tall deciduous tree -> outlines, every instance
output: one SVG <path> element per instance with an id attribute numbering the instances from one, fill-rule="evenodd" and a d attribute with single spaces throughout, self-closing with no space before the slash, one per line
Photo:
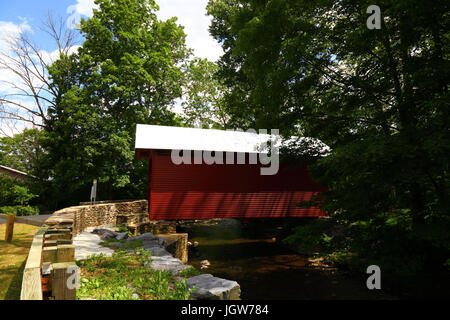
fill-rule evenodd
<path id="1" fill-rule="evenodd" d="M 185 68 L 183 74 L 185 80 L 184 87 L 184 100 L 182 104 L 184 116 L 184 122 L 189 126 L 193 126 L 207 128 L 225 128 L 229 119 L 228 115 L 224 109 L 223 96 L 225 88 L 220 82 L 217 77 L 218 66 L 213 62 L 206 59 L 196 58 L 188 62 Z"/>
<path id="2" fill-rule="evenodd" d="M 369 29 L 365 23 L 369 16 L 366 11 L 371 1 L 233 0 L 210 0 L 207 11 L 214 17 L 209 31 L 223 46 L 225 53 L 220 62 L 220 76 L 231 91 L 224 97 L 235 126 L 248 127 L 279 128 L 284 135 L 296 134 L 318 137 L 332 148 L 331 154 L 313 165 L 315 178 L 330 187 L 322 199 L 323 208 L 345 223 L 359 225 L 362 231 L 353 236 L 359 238 L 349 246 L 363 256 L 376 258 L 386 269 L 399 270 L 419 268 L 430 254 L 449 255 L 450 243 L 449 189 L 450 137 L 449 122 L 450 28 L 449 1 L 387 0 L 377 2 L 382 12 L 381 29 Z M 404 252 L 409 252 L 410 263 L 404 264 Z"/>
<path id="3" fill-rule="evenodd" d="M 178 119 L 171 109 L 174 99 L 182 95 L 182 79 L 180 67 L 189 53 L 185 46 L 185 34 L 174 18 L 163 21 L 158 20 L 155 13 L 159 8 L 153 0 L 97 0 L 99 8 L 90 19 L 81 21 L 80 31 L 86 40 L 76 54 L 62 57 L 50 67 L 52 86 L 64 91 L 54 107 L 49 108 L 49 124 L 47 128 L 49 135 L 47 146 L 51 155 L 55 190 L 60 190 L 59 196 L 67 200 L 88 198 L 91 180 L 98 177 L 100 198 L 119 199 L 145 196 L 147 174 L 145 161 L 134 160 L 134 139 L 136 123 L 163 124 L 176 124 Z"/>
<path id="4" fill-rule="evenodd" d="M 6 39 L 7 47 L 0 54 L 0 69 L 11 77 L 0 81 L 6 91 L 0 93 L 0 135 L 11 135 L 11 132 L 17 132 L 16 125 L 22 127 L 26 124 L 36 127 L 45 127 L 47 119 L 47 108 L 54 105 L 62 93 L 50 85 L 48 74 L 48 68 L 53 62 L 52 54 L 41 49 L 27 30 L 20 30 L 18 34 L 12 35 Z M 68 55 L 78 45 L 77 30 L 68 29 L 62 17 L 55 18 L 49 11 L 39 28 L 50 37 L 57 49 L 57 55 Z"/>

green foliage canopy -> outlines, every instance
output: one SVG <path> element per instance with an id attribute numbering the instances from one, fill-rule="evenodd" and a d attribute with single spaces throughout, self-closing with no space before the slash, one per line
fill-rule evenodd
<path id="1" fill-rule="evenodd" d="M 67 204 L 73 199 L 88 199 L 90 186 L 94 178 L 98 178 L 100 199 L 117 199 L 145 197 L 147 173 L 146 161 L 134 160 L 134 146 L 135 124 L 140 123 L 173 125 L 179 123 L 178 117 L 170 110 L 174 99 L 182 95 L 182 79 L 180 66 L 189 53 L 185 45 L 185 34 L 174 18 L 163 21 L 158 20 L 155 13 L 159 8 L 153 0 L 97 0 L 99 8 L 90 19 L 81 21 L 80 31 L 86 40 L 76 53 L 69 56 L 62 56 L 49 69 L 53 87 L 64 93 L 56 98 L 56 107 L 49 108 L 49 122 L 46 128 L 48 135 L 45 144 L 51 156 L 51 164 L 54 189 L 58 193 L 57 198 L 63 200 L 60 205 Z"/>
<path id="2" fill-rule="evenodd" d="M 225 89 L 216 76 L 219 67 L 214 63 L 206 59 L 196 58 L 187 63 L 184 69 L 183 75 L 184 79 L 184 101 L 182 102 L 183 112 L 185 116 L 184 121 L 187 126 L 194 126 L 208 128 L 222 129 L 226 127 L 229 119 L 224 107 L 223 96 Z"/>
<path id="3" fill-rule="evenodd" d="M 226 110 L 231 114 L 231 124 L 236 127 L 279 128 L 283 135 L 303 135 L 318 138 L 331 147 L 331 154 L 319 160 L 311 167 L 316 180 L 330 188 L 318 201 L 336 220 L 346 225 L 357 224 L 359 232 L 353 233 L 353 249 L 363 255 L 386 259 L 419 256 L 426 260 L 429 255 L 448 257 L 450 248 L 449 185 L 450 142 L 448 92 L 450 70 L 449 51 L 450 46 L 449 1 L 410 1 L 386 0 L 378 2 L 382 13 L 381 30 L 371 30 L 366 27 L 368 1 L 236 0 L 210 0 L 207 8 L 213 19 L 210 32 L 223 46 L 225 53 L 219 62 L 219 75 L 229 90 L 224 96 Z"/>

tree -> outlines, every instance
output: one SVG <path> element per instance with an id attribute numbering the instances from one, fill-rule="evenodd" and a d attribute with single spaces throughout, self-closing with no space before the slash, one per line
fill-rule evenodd
<path id="1" fill-rule="evenodd" d="M 42 171 L 43 164 L 45 156 L 45 152 L 42 147 L 41 142 L 43 135 L 43 131 L 38 129 L 25 129 L 22 133 L 15 134 L 13 137 L 0 137 L 0 162 L 1 164 L 27 173 L 36 177 L 42 177 L 46 175 Z"/>
<path id="2" fill-rule="evenodd" d="M 223 106 L 223 94 L 225 89 L 218 79 L 216 74 L 218 70 L 217 64 L 206 59 L 196 58 L 188 62 L 183 73 L 185 80 L 184 100 L 182 104 L 185 117 L 185 123 L 189 126 L 193 126 L 205 128 L 226 128 L 228 117 Z"/>
<path id="3" fill-rule="evenodd" d="M 366 27 L 368 1 L 317 1 L 281 0 L 263 1 L 211 0 L 207 8 L 213 19 L 210 32 L 223 46 L 225 53 L 219 62 L 219 75 L 229 89 L 224 98 L 233 126 L 280 129 L 283 135 L 303 135 L 319 138 L 332 148 L 330 155 L 319 160 L 311 167 L 316 180 L 328 186 L 329 190 L 316 201 L 339 222 L 353 228 L 341 247 L 359 254 L 359 259 L 368 259 L 393 272 L 416 271 L 432 259 L 442 261 L 449 257 L 450 247 L 449 186 L 450 140 L 448 99 L 449 67 L 449 5 L 447 1 L 381 1 L 382 22 L 380 31 Z M 405 266 L 405 256 L 411 261 Z"/>
<path id="4" fill-rule="evenodd" d="M 13 182 L 5 180 L 2 184 L 3 192 L 21 192 L 25 194 L 28 192 L 34 196 L 23 203 L 27 204 L 30 199 L 33 205 L 38 205 L 42 212 L 51 209 L 55 209 L 54 205 L 54 195 L 51 189 L 51 182 L 49 170 L 49 155 L 43 146 L 46 135 L 45 131 L 41 129 L 24 129 L 23 132 L 15 134 L 13 137 L 0 137 L 0 164 L 26 172 L 29 178 L 22 182 Z M 12 201 L 8 200 L 2 205 L 7 206 L 11 206 L 12 204 L 21 205 L 20 201 Z M 12 184 L 17 190 L 13 190 L 11 186 Z M 30 209 L 33 213 L 37 211 Z M 14 199 L 19 199 L 15 195 Z"/>
<path id="5" fill-rule="evenodd" d="M 4 86 L 8 88 L 8 92 L 0 95 L 0 121 L 2 125 L 1 134 L 6 135 L 10 134 L 2 129 L 7 126 L 14 130 L 17 123 L 21 125 L 30 124 L 34 127 L 42 127 L 46 125 L 47 117 L 47 108 L 55 105 L 57 99 L 62 93 L 58 91 L 56 87 L 51 87 L 48 75 L 48 68 L 51 64 L 53 59 L 46 51 L 41 50 L 26 30 L 20 30 L 19 34 L 14 35 L 7 39 L 9 46 L 6 51 L 0 52 L 0 70 L 11 75 L 11 79 L 1 81 Z M 55 18 L 49 11 L 40 28 L 51 37 L 57 47 L 57 56 L 69 54 L 76 47 L 77 39 L 77 34 L 74 30 L 66 28 L 66 24 L 61 17 Z"/>
<path id="6" fill-rule="evenodd" d="M 163 21 L 158 21 L 155 12 L 159 8 L 153 0 L 97 0 L 99 8 L 90 19 L 81 21 L 80 28 L 85 40 L 78 52 L 69 56 L 63 56 L 49 68 L 53 88 L 64 92 L 49 109 L 48 139 L 46 144 L 52 159 L 54 186 L 63 204 L 73 203 L 88 197 L 93 178 L 99 179 L 99 199 L 109 199 L 145 197 L 147 169 L 145 161 L 134 160 L 134 139 L 136 123 L 173 125 L 181 121 L 171 110 L 174 99 L 182 95 L 182 79 L 180 67 L 190 52 L 185 48 L 185 34 L 174 18 Z"/>
<path id="7" fill-rule="evenodd" d="M 35 215 L 39 213 L 38 208 L 29 206 L 28 204 L 30 200 L 38 196 L 30 192 L 29 188 L 26 183 L 7 176 L 1 173 L 0 174 L 0 212 L 2 213 L 20 215 Z"/>

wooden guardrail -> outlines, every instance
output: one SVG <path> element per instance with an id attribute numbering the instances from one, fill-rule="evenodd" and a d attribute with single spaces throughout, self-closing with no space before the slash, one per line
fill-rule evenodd
<path id="1" fill-rule="evenodd" d="M 74 253 L 75 249 L 72 243 L 72 228 L 66 228 L 50 227 L 44 224 L 35 235 L 32 242 L 23 275 L 21 295 L 21 300 L 73 300 L 76 296 L 76 289 L 72 286 L 68 286 L 68 282 L 69 278 L 77 268 L 74 259 Z"/>
<path id="2" fill-rule="evenodd" d="M 42 255 L 42 250 L 44 239 L 45 232 L 47 231 L 47 227 L 41 227 L 35 235 L 32 242 L 23 275 L 21 295 L 21 300 L 43 300 L 42 287 L 41 277 Z"/>

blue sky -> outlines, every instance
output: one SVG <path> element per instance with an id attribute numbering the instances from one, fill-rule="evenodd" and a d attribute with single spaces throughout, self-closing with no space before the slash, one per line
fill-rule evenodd
<path id="1" fill-rule="evenodd" d="M 93 0 L 0 0 L 0 54 L 5 53 L 11 55 L 6 39 L 15 37 L 21 33 L 26 32 L 44 56 L 49 62 L 58 57 L 56 45 L 46 33 L 39 29 L 48 12 L 51 12 L 54 17 L 62 17 L 64 21 L 70 25 L 74 18 L 78 21 L 82 17 L 86 18 L 92 16 L 92 10 L 95 5 Z M 178 17 L 178 23 L 183 26 L 187 36 L 186 41 L 187 45 L 194 50 L 195 55 L 215 62 L 223 53 L 220 45 L 209 35 L 208 29 L 211 17 L 206 16 L 206 6 L 209 0 L 156 0 L 161 9 L 157 14 L 160 19 L 164 20 L 174 16 Z M 19 92 L 11 84 L 20 86 L 21 80 L 10 70 L 0 69 L 0 96 L 22 104 L 27 108 L 35 110 L 34 99 L 21 97 Z M 11 124 L 0 117 L 0 136 L 18 132 L 31 125 L 27 122 L 15 122 Z M 5 105 L 0 105 L 0 113 L 4 114 L 1 109 L 6 107 L 15 108 L 15 104 Z M 175 112 L 181 112 L 179 100 L 175 106 Z"/>
<path id="2" fill-rule="evenodd" d="M 68 19 L 72 13 L 81 16 L 88 16 L 92 12 L 93 0 L 17 0 L 13 1 L 9 0 L 0 0 L 0 33 L 4 33 L 6 26 L 11 26 L 11 24 L 18 26 L 22 25 L 30 27 L 34 39 L 38 40 L 39 45 L 43 50 L 52 51 L 55 49 L 49 39 L 37 28 L 48 11 L 52 11 L 53 15 L 60 15 Z M 184 26 L 187 37 L 187 44 L 195 50 L 196 55 L 215 61 L 222 53 L 221 48 L 209 34 L 208 29 L 210 18 L 206 16 L 206 12 L 205 8 L 208 0 L 156 0 L 161 9 L 158 14 L 161 19 L 166 19 L 172 16 L 177 16 L 180 24 Z"/>
<path id="3" fill-rule="evenodd" d="M 70 5 L 74 3 L 74 0 L 44 0 L 32 1 L 28 0 L 26 1 L 22 0 L 12 1 L 0 0 L 0 26 L 10 23 L 19 26 L 25 23 L 31 27 L 33 37 L 39 44 L 42 49 L 48 51 L 52 51 L 55 49 L 45 34 L 36 27 L 41 24 L 41 20 L 45 17 L 46 13 L 50 10 L 55 14 L 66 15 L 66 10 Z"/>

